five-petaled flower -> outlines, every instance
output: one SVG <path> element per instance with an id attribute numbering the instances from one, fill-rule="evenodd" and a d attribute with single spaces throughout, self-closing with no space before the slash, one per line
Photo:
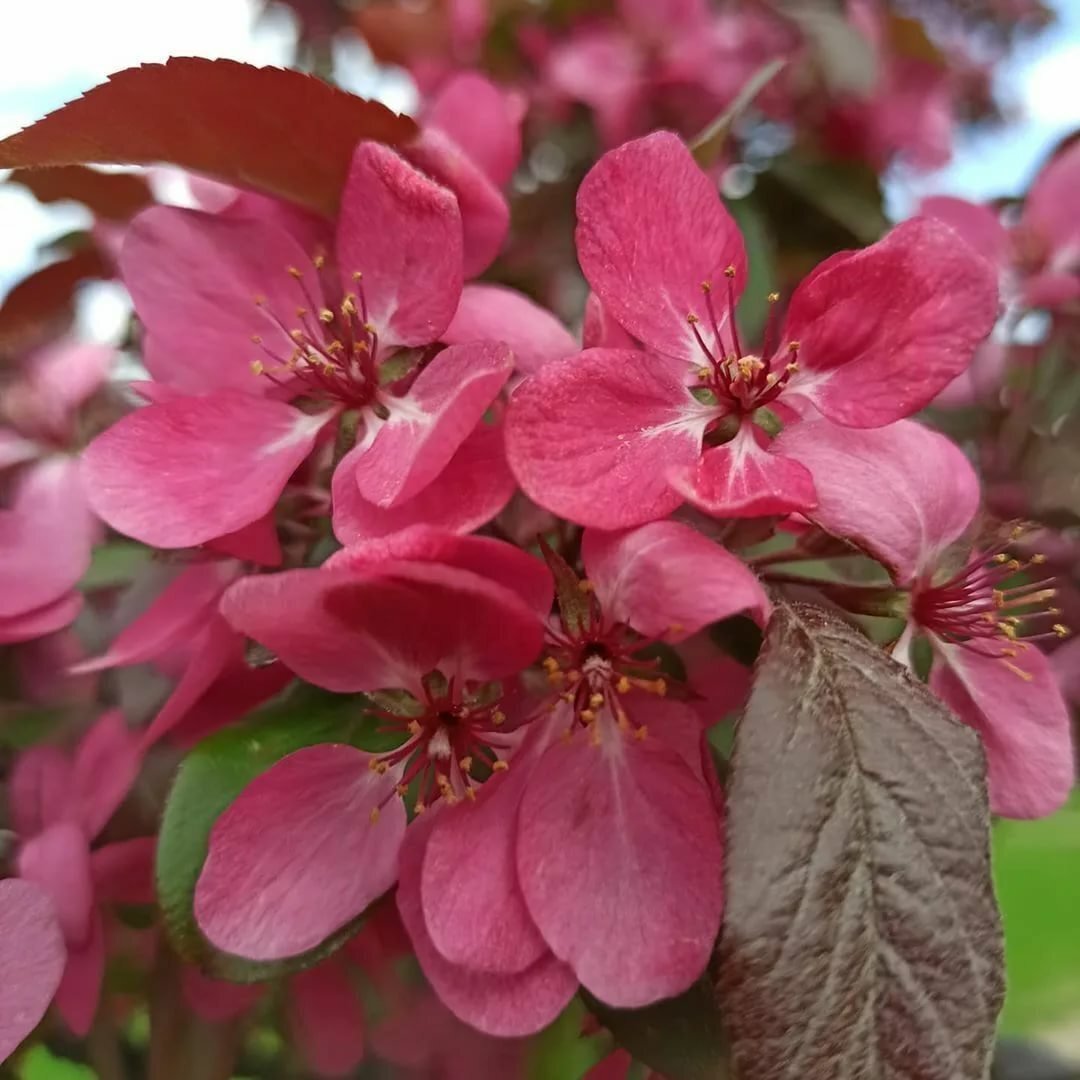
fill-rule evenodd
<path id="1" fill-rule="evenodd" d="M 781 331 L 757 353 L 745 350 L 736 326 L 735 303 L 746 279 L 746 257 L 739 232 L 713 185 L 675 135 L 658 132 L 607 153 L 584 179 L 578 194 L 577 250 L 582 269 L 605 311 L 644 346 L 644 350 L 597 348 L 546 366 L 515 392 L 506 425 L 509 461 L 526 493 L 546 508 L 582 524 L 616 529 L 663 517 L 685 501 L 716 516 L 756 516 L 810 509 L 816 498 L 810 474 L 793 454 L 780 452 L 769 440 L 777 424 L 819 414 L 835 424 L 856 428 L 880 427 L 917 411 L 969 364 L 975 348 L 991 329 L 998 309 L 993 267 L 941 222 L 914 218 L 865 250 L 833 255 L 795 289 Z"/>

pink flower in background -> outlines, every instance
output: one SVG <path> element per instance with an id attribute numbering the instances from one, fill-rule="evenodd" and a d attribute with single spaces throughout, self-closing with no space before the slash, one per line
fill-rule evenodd
<path id="1" fill-rule="evenodd" d="M 147 365 L 157 376 L 188 392 L 136 410 L 94 441 L 83 458 L 90 503 L 113 528 L 156 546 L 174 548 L 200 544 L 251 525 L 270 512 L 290 477 L 329 425 L 347 414 L 356 417 L 355 446 L 339 464 L 366 500 L 382 508 L 399 506 L 436 479 L 477 424 L 513 366 L 509 347 L 491 342 L 440 346 L 462 297 L 462 217 L 455 197 L 383 146 L 363 142 L 355 152 L 339 219 L 334 252 L 319 240 L 307 249 L 277 221 L 157 207 L 144 212 L 132 223 L 121 258 L 122 271 L 147 332 Z"/>
<path id="2" fill-rule="evenodd" d="M 488 782 L 475 800 L 448 805 L 411 828 L 403 849 L 398 905 L 422 967 L 436 992 L 459 1017 L 491 1035 L 523 1035 L 540 1029 L 557 1016 L 579 982 L 608 1004 L 633 1008 L 681 992 L 700 975 L 715 942 L 722 904 L 720 815 L 702 725 L 690 705 L 664 696 L 668 686 L 656 663 L 639 655 L 650 641 L 681 641 L 711 622 L 745 610 L 763 623 L 770 606 L 754 575 L 736 558 L 683 524 L 659 522 L 625 533 L 585 532 L 583 555 L 589 578 L 581 583 L 562 560 L 548 553 L 558 586 L 561 620 L 549 630 L 545 670 L 553 691 L 505 773 Z"/>
<path id="3" fill-rule="evenodd" d="M 78 460 L 72 453 L 78 449 L 78 410 L 104 384 L 115 353 L 111 348 L 65 342 L 32 354 L 9 384 L 0 389 L 0 469 L 11 475 L 7 507 L 0 509 L 0 643 L 31 640 L 70 625 L 82 605 L 74 587 L 90 565 L 91 550 L 99 528 L 86 500 Z"/>
<path id="4" fill-rule="evenodd" d="M 858 428 L 883 426 L 918 410 L 969 364 L 973 351 L 992 327 L 997 311 L 997 286 L 991 266 L 944 225 L 924 218 L 905 222 L 869 249 L 831 256 L 794 291 L 782 330 L 756 354 L 743 349 L 733 310 L 747 276 L 742 238 L 715 189 L 678 138 L 660 132 L 611 151 L 593 168 L 579 189 L 577 245 L 581 266 L 606 315 L 644 345 L 645 352 L 595 347 L 565 361 L 549 363 L 515 392 L 509 412 L 506 441 L 511 466 L 527 495 L 549 510 L 583 524 L 613 529 L 663 517 L 684 501 L 716 516 L 759 516 L 813 507 L 816 498 L 810 474 L 794 455 L 781 453 L 766 431 L 778 418 L 788 424 L 819 413 L 835 424 Z"/>
<path id="5" fill-rule="evenodd" d="M 979 508 L 979 480 L 963 454 L 949 439 L 907 420 L 875 431 L 846 431 L 821 422 L 802 424 L 782 433 L 778 441 L 810 469 L 818 492 L 818 505 L 808 516 L 831 534 L 848 539 L 882 562 L 907 596 L 907 629 L 893 653 L 905 663 L 914 636 L 928 636 L 936 657 L 928 684 L 959 716 L 980 733 L 987 756 L 991 809 L 997 814 L 1020 818 L 1041 817 L 1059 808 L 1069 795 L 1075 776 L 1069 715 L 1049 661 L 1031 640 L 1064 634 L 1064 627 L 1047 625 L 1059 612 L 1045 606 L 1054 594 L 1051 581 L 1040 579 L 1038 556 L 1022 563 L 997 549 L 971 543 L 970 533 Z"/>
<path id="6" fill-rule="evenodd" d="M 136 737 L 127 729 L 122 715 L 115 711 L 104 714 L 80 741 L 72 757 L 52 746 L 38 745 L 23 753 L 16 762 L 9 786 L 11 821 L 18 839 L 16 865 L 19 878 L 38 887 L 50 899 L 66 952 L 63 974 L 55 993 L 55 1004 L 70 1029 L 80 1037 L 88 1031 L 98 1004 L 105 961 L 105 926 L 101 906 L 110 902 L 152 903 L 153 838 L 131 839 L 92 849 L 93 842 L 128 793 L 143 760 Z"/>
<path id="7" fill-rule="evenodd" d="M 339 553 L 320 570 L 298 570 L 240 581 L 227 593 L 221 610 L 234 627 L 266 646 L 302 678 L 337 692 L 376 692 L 386 723 L 402 740 L 396 748 L 376 755 L 345 745 L 316 745 L 293 753 L 253 781 L 217 821 L 195 897 L 195 914 L 204 933 L 218 948 L 257 960 L 302 954 L 355 917 L 393 884 L 407 816 L 402 799 L 413 786 L 419 807 L 468 797 L 485 770 L 499 771 L 517 739 L 496 680 L 514 677 L 534 660 L 542 644 L 542 615 L 550 608 L 551 579 L 540 561 L 500 541 L 436 535 L 423 530 L 378 545 L 376 550 Z"/>

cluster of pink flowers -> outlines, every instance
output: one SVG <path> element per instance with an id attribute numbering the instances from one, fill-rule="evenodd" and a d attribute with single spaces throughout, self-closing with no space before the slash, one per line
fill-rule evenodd
<path id="1" fill-rule="evenodd" d="M 984 744 L 992 812 L 1022 819 L 1053 813 L 1075 781 L 1067 697 L 1080 701 L 1072 644 L 1047 655 L 1067 633 L 1053 574 L 1076 565 L 1068 535 L 1026 523 L 1041 513 L 1000 476 L 1001 433 L 961 446 L 916 415 L 991 400 L 1007 412 L 1015 322 L 1034 308 L 1073 318 L 1080 295 L 1080 151 L 1074 146 L 1047 165 L 1017 215 L 939 197 L 870 245 L 829 255 L 785 295 L 769 293 L 763 329 L 751 339 L 741 305 L 752 271 L 740 229 L 680 134 L 651 127 L 690 97 L 706 119 L 725 107 L 762 62 L 809 48 L 790 21 L 766 10 L 718 15 L 705 4 L 621 2 L 616 15 L 522 37 L 543 79 L 529 89 L 544 116 L 587 104 L 605 150 L 576 187 L 576 257 L 589 292 L 574 323 L 489 273 L 511 230 L 506 189 L 521 161 L 524 96 L 471 71 L 444 78 L 433 61 L 419 137 L 400 149 L 365 140 L 355 146 L 336 221 L 250 190 L 207 190 L 201 210 L 154 204 L 125 226 L 116 268 L 133 301 L 145 378 L 110 379 L 114 352 L 63 338 L 22 356 L 0 388 L 0 643 L 11 646 L 24 699 L 44 708 L 62 699 L 65 724 L 18 754 L 6 784 L 8 832 L 0 833 L 0 1060 L 14 1052 L 51 1006 L 80 1037 L 95 1021 L 108 950 L 128 940 L 117 907 L 154 905 L 152 825 L 136 789 L 197 743 L 305 683 L 345 699 L 366 739 L 297 739 L 216 813 L 189 904 L 202 948 L 268 972 L 282 963 L 288 1031 L 315 1070 L 345 1076 L 369 1049 L 425 1076 L 517 1075 L 528 1037 L 556 1020 L 580 989 L 608 1007 L 639 1008 L 686 992 L 706 971 L 724 915 L 725 788 L 712 735 L 745 705 L 753 673 L 715 634 L 719 623 L 754 641 L 789 589 L 873 623 L 896 663 L 912 668 Z M 864 4 L 852 17 L 883 56 L 880 95 L 829 104 L 819 123 L 871 161 L 903 151 L 933 159 L 951 121 L 948 88 L 889 52 L 883 12 Z M 179 980 L 190 1009 L 212 1023 L 256 1014 L 264 992 L 187 963 Z M 95 550 L 141 555 L 120 579 L 87 584 Z M 457 5 L 459 51 L 484 37 L 484 5 Z M 798 123 L 782 84 L 764 104 Z M 627 1074 L 622 1051 L 597 1066 L 596 1077 Z M 377 989 L 385 1005 L 375 1017 L 356 980 Z M 400 973 L 413 956 L 431 991 Z M 425 1015 L 425 1039 L 401 1019 Z"/>

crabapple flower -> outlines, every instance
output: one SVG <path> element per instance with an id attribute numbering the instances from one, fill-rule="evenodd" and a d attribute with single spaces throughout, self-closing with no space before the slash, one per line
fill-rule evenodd
<path id="1" fill-rule="evenodd" d="M 548 363 L 514 393 L 506 422 L 509 463 L 526 493 L 541 505 L 576 522 L 615 529 L 663 517 L 685 501 L 715 516 L 758 516 L 810 509 L 816 498 L 810 474 L 792 453 L 784 453 L 770 440 L 778 422 L 795 425 L 803 416 L 820 414 L 833 423 L 859 429 L 882 426 L 917 411 L 969 364 L 973 350 L 991 329 L 998 309 L 994 270 L 946 226 L 923 218 L 905 222 L 868 249 L 831 256 L 795 289 L 780 334 L 768 333 L 760 355 L 743 348 L 735 321 L 735 304 L 747 276 L 742 238 L 714 187 L 678 138 L 658 132 L 606 154 L 584 180 L 578 194 L 577 249 L 583 270 L 605 313 L 644 346 L 644 351 L 595 347 L 562 362 Z"/>
<path id="2" fill-rule="evenodd" d="M 70 1029 L 78 1036 L 87 1033 L 98 1004 L 105 961 L 105 927 L 101 905 L 112 902 L 145 903 L 153 900 L 152 871 L 154 839 L 139 838 L 92 848 L 93 842 L 126 795 L 139 770 L 142 753 L 119 712 L 105 713 L 81 739 L 72 757 L 51 746 L 38 745 L 23 753 L 14 766 L 9 791 L 11 818 L 18 841 L 15 864 L 19 878 L 43 891 L 51 900 L 66 955 L 62 977 L 55 992 L 55 1004 Z"/>
<path id="3" fill-rule="evenodd" d="M 54 905 L 47 892 L 31 882 L 13 878 L 0 881 L 0 965 L 5 975 L 0 987 L 0 1063 L 6 1060 L 43 1017 L 61 981 L 65 962 L 64 942 L 56 918 Z"/>
<path id="4" fill-rule="evenodd" d="M 412 789 L 419 811 L 438 801 L 468 799 L 485 771 L 499 772 L 516 741 L 499 681 L 517 674 L 535 660 L 543 640 L 542 616 L 550 608 L 551 582 L 545 566 L 528 554 L 496 540 L 436 536 L 423 530 L 378 543 L 379 552 L 342 552 L 322 568 L 243 579 L 227 592 L 221 610 L 232 625 L 268 648 L 300 677 L 334 691 L 375 693 L 384 721 L 402 737 L 397 748 L 374 755 L 346 745 L 320 744 L 292 753 L 252 782 L 216 822 L 195 896 L 195 914 L 207 938 L 225 951 L 255 959 L 274 959 L 304 953 L 354 918 L 397 880 L 398 851 L 407 825 L 403 799 Z"/>
<path id="5" fill-rule="evenodd" d="M 991 809 L 1007 817 L 1028 818 L 1050 814 L 1066 801 L 1075 776 L 1069 715 L 1049 661 L 1033 641 L 1065 635 L 1056 609 L 1045 606 L 1054 595 L 1052 579 L 1029 581 L 1043 560 L 1037 555 L 1021 562 L 999 549 L 968 540 L 979 506 L 979 480 L 962 452 L 951 441 L 909 420 L 873 431 L 848 431 L 817 421 L 783 431 L 778 441 L 800 457 L 814 476 L 820 502 L 808 516 L 826 531 L 851 541 L 884 564 L 903 595 L 895 610 L 906 618 L 908 626 L 893 652 L 905 664 L 914 637 L 928 637 L 936 657 L 928 685 L 981 736 L 987 757 Z"/>
<path id="6" fill-rule="evenodd" d="M 147 366 L 158 376 L 186 392 L 140 408 L 97 438 L 85 452 L 83 467 L 91 505 L 115 529 L 159 547 L 174 548 L 201 544 L 250 525 L 270 513 L 290 477 L 333 422 L 343 449 L 355 444 L 339 464 L 366 500 L 382 508 L 399 506 L 436 479 L 477 424 L 511 372 L 510 348 L 486 341 L 441 346 L 462 294 L 462 224 L 456 198 L 384 146 L 361 142 L 353 156 L 332 253 L 326 244 L 307 249 L 277 221 L 163 207 L 148 209 L 131 223 L 120 265 L 147 333 Z"/>
<path id="7" fill-rule="evenodd" d="M 30 640 L 60 629 L 73 621 L 82 604 L 74 588 L 90 564 L 91 549 L 99 528 L 86 500 L 77 457 L 73 456 L 77 441 L 77 410 L 103 385 L 113 358 L 112 349 L 91 345 L 64 343 L 48 347 L 28 359 L 21 374 L 0 392 L 0 469 L 17 469 L 7 507 L 0 510 L 0 643 Z"/>
<path id="8" fill-rule="evenodd" d="M 487 783 L 476 799 L 447 805 L 410 831 L 403 846 L 398 904 L 419 961 L 434 989 L 457 1016 L 491 1035 L 524 1035 L 538 1030 L 557 1016 L 578 983 L 609 1004 L 633 1008 L 683 991 L 702 973 L 718 933 L 722 904 L 722 844 L 719 809 L 701 723 L 688 703 L 666 696 L 668 680 L 641 650 L 655 641 L 680 642 L 710 622 L 744 610 L 764 622 L 769 606 L 761 587 L 743 563 L 688 527 L 674 522 L 658 522 L 624 533 L 585 532 L 582 554 L 589 577 L 582 582 L 552 551 L 547 554 L 557 581 L 561 617 L 548 631 L 545 669 L 550 691 L 506 772 Z"/>

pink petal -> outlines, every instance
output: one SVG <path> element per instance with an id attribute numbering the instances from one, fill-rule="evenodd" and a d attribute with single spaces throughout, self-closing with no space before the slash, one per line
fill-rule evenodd
<path id="1" fill-rule="evenodd" d="M 205 546 L 207 550 L 236 559 L 269 567 L 278 567 L 282 561 L 282 552 L 273 513 L 272 512 L 233 532 L 207 542 Z"/>
<path id="2" fill-rule="evenodd" d="M 1076 145 L 1071 145 L 1051 159 L 1035 179 L 1028 194 L 1021 221 L 1022 225 L 1036 232 L 1053 250 L 1065 247 L 1075 247 L 1080 238 L 1080 152 Z"/>
<path id="3" fill-rule="evenodd" d="M 703 358 L 686 317 L 695 312 L 709 326 L 701 284 L 712 281 L 722 331 L 727 309 L 725 268 L 735 266 L 735 289 L 740 292 L 746 281 L 746 258 L 739 230 L 722 203 L 715 184 L 698 168 L 684 142 L 669 132 L 657 132 L 606 153 L 583 180 L 577 196 L 578 225 L 576 239 L 579 262 L 587 280 L 611 315 L 634 337 L 662 353 L 699 365 Z"/>
<path id="4" fill-rule="evenodd" d="M 25 613 L 9 617 L 0 617 L 0 644 L 6 644 L 33 640 L 60 630 L 70 625 L 78 615 L 82 607 L 83 599 L 81 594 L 73 591 L 48 604 Z"/>
<path id="5" fill-rule="evenodd" d="M 215 979 L 205 975 L 193 965 L 185 964 L 181 970 L 181 984 L 184 1001 L 199 1018 L 211 1023 L 223 1023 L 241 1016 L 256 1004 L 266 991 L 266 985 L 241 985 Z"/>
<path id="6" fill-rule="evenodd" d="M 511 96 L 479 73 L 467 71 L 452 76 L 429 102 L 424 114 L 424 126 L 437 129 L 456 143 L 487 176 L 495 186 L 501 188 L 509 182 L 521 156 L 520 110 Z"/>
<path id="7" fill-rule="evenodd" d="M 827 421 L 812 421 L 786 427 L 774 444 L 778 452 L 803 464 L 813 476 L 819 504 L 807 515 L 826 531 L 859 545 L 888 567 L 895 580 L 904 584 L 935 564 L 941 553 L 964 533 L 976 514 L 980 498 L 979 480 L 963 453 L 949 439 L 913 421 L 902 421 L 877 430 L 844 429 Z"/>
<path id="8" fill-rule="evenodd" d="M 708 624 L 746 610 L 762 626 L 772 608 L 758 579 L 742 561 L 687 525 L 664 520 L 621 532 L 584 531 L 582 553 L 587 575 L 594 584 L 606 617 L 629 625 L 645 636 L 665 636 L 667 640 L 682 640 Z"/>
<path id="9" fill-rule="evenodd" d="M 390 404 L 391 414 L 356 467 L 355 480 L 364 499 L 384 508 L 402 504 L 437 479 L 469 434 L 473 431 L 513 370 L 513 355 L 507 346 L 495 343 L 474 343 L 452 346 L 440 352 L 421 373 L 405 397 Z"/>
<path id="10" fill-rule="evenodd" d="M 512 347 L 515 370 L 524 374 L 532 373 L 548 362 L 568 357 L 580 351 L 574 337 L 552 313 L 517 291 L 502 286 L 489 284 L 472 284 L 464 286 L 459 307 L 442 338 L 448 345 L 485 340 L 501 342 Z"/>
<path id="11" fill-rule="evenodd" d="M 101 914 L 95 910 L 92 914 L 89 935 L 84 943 L 73 947 L 69 942 L 67 958 L 62 980 L 56 992 L 55 1001 L 56 1008 L 73 1034 L 81 1038 L 88 1033 L 97 1010 L 100 998 L 105 965 L 105 952 L 104 929 Z"/>
<path id="12" fill-rule="evenodd" d="M 337 257 L 346 291 L 362 291 L 369 321 L 377 327 L 383 345 L 421 345 L 437 340 L 450 321 L 459 300 L 462 283 L 462 218 L 453 194 L 424 176 L 388 147 L 364 141 L 355 150 L 338 220 Z M 355 285 L 352 276 L 358 272 L 364 276 Z"/>
<path id="13" fill-rule="evenodd" d="M 419 677 L 438 668 L 447 678 L 498 679 L 518 672 L 534 660 L 542 647 L 543 622 L 513 591 L 464 569 L 430 563 L 389 562 L 360 571 L 337 567 L 247 578 L 233 586 L 223 599 L 222 612 L 234 627 L 268 647 L 302 678 L 341 693 L 392 688 L 419 689 Z"/>
<path id="14" fill-rule="evenodd" d="M 698 460 L 704 428 L 715 411 L 699 406 L 678 379 L 651 355 L 637 352 L 596 349 L 548 365 L 525 381 L 513 395 L 506 421 L 507 454 L 510 465 L 525 492 L 540 505 L 575 522 L 607 529 L 622 528 L 665 517 L 683 500 L 666 481 L 666 470 L 681 465 L 688 467 Z"/>
<path id="15" fill-rule="evenodd" d="M 54 455 L 27 469 L 20 477 L 13 496 L 11 509 L 0 510 L 0 619 L 23 615 L 55 603 L 76 585 L 89 566 L 92 545 L 96 530 L 94 520 L 87 507 L 77 459 Z"/>
<path id="16" fill-rule="evenodd" d="M 1069 714 L 1047 659 L 1037 648 L 1029 646 L 1009 657 L 1010 647 L 990 645 L 996 655 L 983 655 L 968 647 L 937 644 L 940 659 L 931 671 L 930 686 L 963 721 L 979 731 L 986 752 L 991 811 L 1010 818 L 1037 818 L 1053 813 L 1066 802 L 1076 777 Z"/>
<path id="17" fill-rule="evenodd" d="M 976 346 L 990 333 L 998 313 L 997 268 L 962 241 L 950 227 L 931 218 L 904 221 L 879 242 L 861 251 L 831 256 L 802 281 L 791 299 L 783 340 L 799 340 L 798 373 L 791 379 L 787 392 L 804 394 L 831 420 L 855 427 L 879 427 L 919 411 L 970 364 Z"/>
<path id="18" fill-rule="evenodd" d="M 93 840 L 104 827 L 128 793 L 141 767 L 142 755 L 137 736 L 128 727 L 120 710 L 109 710 L 83 736 L 76 750 L 74 762 L 73 786 L 77 799 L 77 823 L 81 826 L 88 841 Z"/>
<path id="19" fill-rule="evenodd" d="M 767 448 L 759 444 L 751 427 L 744 425 L 729 443 L 706 450 L 697 462 L 668 471 L 668 482 L 690 503 L 706 513 L 718 517 L 755 517 L 807 510 L 815 504 L 816 498 L 810 474 L 804 467 L 774 445 Z"/>
<path id="20" fill-rule="evenodd" d="M 153 660 L 170 651 L 189 646 L 193 635 L 200 630 L 214 611 L 226 587 L 240 575 L 241 567 L 235 563 L 216 560 L 194 563 L 181 571 L 161 592 L 146 610 L 117 635 L 106 653 L 101 656 L 74 666 L 77 672 L 95 671 Z"/>
<path id="21" fill-rule="evenodd" d="M 632 24 L 638 33 L 664 38 L 679 34 L 690 34 L 696 31 L 707 30 L 710 13 L 706 0 L 618 0 L 616 7 L 621 18 Z"/>
<path id="22" fill-rule="evenodd" d="M 1024 303 L 1030 307 L 1054 309 L 1080 297 L 1080 281 L 1073 271 L 1058 272 L 1050 271 L 1035 274 L 1027 279 L 1023 284 L 1022 294 Z M 1080 242 L 1075 249 L 1074 257 L 1080 262 Z"/>
<path id="23" fill-rule="evenodd" d="M 424 922 L 432 944 L 447 962 L 479 972 L 508 975 L 523 972 L 550 952 L 533 922 L 518 884 L 515 857 L 517 813 L 528 775 L 528 766 L 517 755 L 509 773 L 488 780 L 477 800 L 446 808 L 439 815 L 426 846 L 420 883 Z"/>
<path id="24" fill-rule="evenodd" d="M 18 875 L 41 886 L 52 897 L 58 921 L 69 946 L 84 945 L 90 933 L 90 921 L 93 908 L 93 891 L 88 842 L 83 832 L 77 825 L 67 822 L 52 825 L 23 844 L 18 855 Z"/>
<path id="25" fill-rule="evenodd" d="M 428 936 L 421 900 L 421 874 L 428 839 L 438 813 L 430 811 L 411 824 L 400 857 L 400 883 L 397 895 L 398 910 L 411 939 L 419 963 L 427 979 L 445 1005 L 458 1017 L 486 1034 L 504 1037 L 530 1035 L 540 1030 L 556 1018 L 577 991 L 577 980 L 572 971 L 547 954 L 523 972 L 509 975 L 484 973 L 450 964 L 436 949 Z"/>
<path id="26" fill-rule="evenodd" d="M 91 869 L 96 898 L 99 903 L 152 904 L 156 897 L 154 878 L 154 857 L 156 842 L 154 837 L 139 837 L 104 845 L 91 853 Z"/>
<path id="27" fill-rule="evenodd" d="M 939 220 L 953 228 L 971 247 L 997 266 L 1003 267 L 1009 257 L 1009 236 L 996 211 L 988 206 L 949 196 L 935 196 L 922 200 L 919 207 L 919 215 Z"/>
<path id="28" fill-rule="evenodd" d="M 436 481 L 402 504 L 387 508 L 378 507 L 361 496 L 356 477 L 361 460 L 368 451 L 363 447 L 354 448 L 343 458 L 332 478 L 333 529 L 338 541 L 347 545 L 391 535 L 415 525 L 429 525 L 449 532 L 468 533 L 487 523 L 504 508 L 517 486 L 506 460 L 502 426 L 480 422 L 468 435 L 450 459 Z"/>
<path id="29" fill-rule="evenodd" d="M 288 272 L 290 267 L 306 271 L 304 280 L 317 306 L 322 306 L 321 288 L 311 260 L 315 253 L 304 250 L 290 234 L 271 221 L 211 214 L 200 211 L 156 206 L 142 212 L 130 223 L 120 257 L 121 273 L 149 337 L 143 362 L 156 378 L 194 394 L 227 388 L 259 396 L 273 384 L 252 374 L 250 362 L 263 357 L 250 338 L 258 333 L 286 357 L 291 351 L 291 342 L 270 318 L 271 314 L 292 327 L 297 307 L 312 308 L 298 280 Z"/>
<path id="30" fill-rule="evenodd" d="M 517 595 L 545 621 L 550 613 L 554 591 L 551 573 L 540 559 L 511 544 L 489 537 L 456 535 L 425 526 L 416 526 L 385 539 L 374 541 L 335 553 L 326 563 L 327 568 L 344 568 L 360 572 L 390 560 L 432 562 L 462 569 L 503 586 Z"/>
<path id="31" fill-rule="evenodd" d="M 438 130 L 427 128 L 405 149 L 408 160 L 455 195 L 459 207 L 463 241 L 462 264 L 465 277 L 476 277 L 489 266 L 501 249 L 509 228 L 509 209 L 504 196 L 479 165 L 451 139 Z"/>
<path id="32" fill-rule="evenodd" d="M 281 402 L 260 399 L 229 390 L 216 395 L 185 398 L 148 406 L 126 416 L 92 442 L 83 456 L 83 475 L 90 504 L 99 515 L 119 531 L 156 547 L 177 548 L 194 545 L 236 531 L 271 511 L 290 476 L 314 446 L 316 435 L 333 414 L 308 415 Z"/>
<path id="33" fill-rule="evenodd" d="M 330 961 L 291 977 L 288 982 L 288 1003 L 290 1031 L 304 1059 L 312 1069 L 321 1075 L 330 1077 L 350 1075 L 364 1056 L 364 1015 L 357 992 L 341 964 Z"/>
<path id="34" fill-rule="evenodd" d="M 709 789 L 695 776 L 682 757 L 652 734 L 639 742 L 611 729 L 600 746 L 583 736 L 555 743 L 536 764 L 520 809 L 517 853 L 519 881 L 530 911 L 552 951 L 572 967 L 584 986 L 605 1002 L 620 1007 L 638 1007 L 684 991 L 700 976 L 711 954 L 719 930 L 722 901 L 722 852 L 719 825 Z"/>
<path id="35" fill-rule="evenodd" d="M 143 734 L 141 746 L 145 749 L 172 731 L 186 716 L 199 700 L 230 665 L 242 662 L 244 645 L 240 637 L 225 619 L 214 612 L 192 642 L 192 650 L 183 674 L 167 700 Z"/>
<path id="36" fill-rule="evenodd" d="M 595 293 L 590 292 L 586 300 L 582 332 L 582 343 L 584 348 L 637 349 L 638 345 L 634 338 L 621 327 L 609 314 Z"/>
<path id="37" fill-rule="evenodd" d="M 195 890 L 194 913 L 202 931 L 218 949 L 254 960 L 277 960 L 310 950 L 354 918 L 393 884 L 397 876 L 397 857 L 406 824 L 404 805 L 394 794 L 395 773 L 378 774 L 368 767 L 371 758 L 350 746 L 323 744 L 295 751 L 250 783 L 216 822 L 211 833 L 207 858 Z M 371 820 L 372 809 L 383 805 L 376 822 Z"/>
<path id="38" fill-rule="evenodd" d="M 17 435 L 14 431 L 0 429 L 0 470 L 35 459 L 40 455 L 42 448 L 32 441 Z"/>
<path id="39" fill-rule="evenodd" d="M 51 900 L 47 894 L 30 882 L 14 878 L 0 881 L 0 969 L 4 973 L 0 983 L 0 1062 L 5 1061 L 43 1018 L 63 975 L 66 952 Z"/>
<path id="40" fill-rule="evenodd" d="M 30 368 L 29 380 L 35 395 L 47 408 L 56 426 L 62 430 L 70 423 L 73 413 L 106 383 L 111 366 L 116 357 L 116 350 L 109 346 L 73 341 L 63 341 L 47 347 L 33 357 Z"/>
<path id="41" fill-rule="evenodd" d="M 35 837 L 49 826 L 68 819 L 72 796 L 72 762 L 58 747 L 37 744 L 18 756 L 9 778 L 7 798 L 15 831 L 23 838 Z"/>

